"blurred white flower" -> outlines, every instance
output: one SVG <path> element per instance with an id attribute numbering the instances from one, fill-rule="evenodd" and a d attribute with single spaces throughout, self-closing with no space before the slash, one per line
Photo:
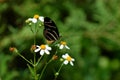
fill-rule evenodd
<path id="1" fill-rule="evenodd" d="M 65 55 L 62 55 L 62 58 L 65 59 L 63 63 L 66 65 L 69 63 L 73 66 L 73 64 L 74 66 L 73 61 L 75 61 L 75 59 L 70 57 L 67 52 Z"/>
<path id="2" fill-rule="evenodd" d="M 38 46 L 37 44 L 35 51 L 33 52 L 39 52 L 40 50 L 40 55 L 44 55 L 44 53 L 49 54 L 51 53 L 49 51 L 53 49 L 47 45 L 41 44 L 43 45 Z"/>
<path id="3" fill-rule="evenodd" d="M 37 23 L 38 19 L 39 20 L 42 22 L 44 22 L 44 17 L 42 16 L 36 15 L 35 14 L 33 18 L 29 18 L 25 21 L 28 23 L 30 22 L 34 23 Z"/>
<path id="4" fill-rule="evenodd" d="M 68 44 L 64 41 L 61 41 L 59 45 L 58 43 L 59 49 L 67 48 L 65 49 L 71 49 L 66 45 Z"/>
<path id="5" fill-rule="evenodd" d="M 37 19 L 33 18 L 28 18 L 28 22 L 37 23 Z"/>

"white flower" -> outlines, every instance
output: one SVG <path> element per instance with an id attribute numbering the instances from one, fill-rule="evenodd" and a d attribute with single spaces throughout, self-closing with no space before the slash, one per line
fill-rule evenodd
<path id="1" fill-rule="evenodd" d="M 67 43 L 63 41 L 61 41 L 59 45 L 58 43 L 59 49 L 60 49 L 67 48 L 65 49 L 70 49 L 67 45 Z"/>
<path id="2" fill-rule="evenodd" d="M 28 21 L 31 22 L 36 23 L 37 21 L 37 19 L 33 18 L 28 18 Z"/>
<path id="3" fill-rule="evenodd" d="M 34 50 L 36 51 L 33 52 L 39 52 L 40 50 L 40 55 L 44 55 L 44 53 L 49 54 L 51 53 L 49 51 L 53 49 L 47 45 L 41 44 L 43 45 L 37 46 L 39 45 L 35 46 L 38 48 Z"/>
<path id="4" fill-rule="evenodd" d="M 39 21 L 44 22 L 44 17 L 42 16 L 36 15 L 35 14 L 33 18 L 29 18 L 25 21 L 28 22 L 37 23 L 38 20 L 41 20 Z"/>
<path id="5" fill-rule="evenodd" d="M 67 54 L 69 53 L 64 54 L 66 55 L 62 55 L 62 58 L 66 60 L 63 62 L 66 66 L 69 62 L 72 66 L 74 65 L 73 62 L 74 61 L 76 60 L 72 58 Z"/>

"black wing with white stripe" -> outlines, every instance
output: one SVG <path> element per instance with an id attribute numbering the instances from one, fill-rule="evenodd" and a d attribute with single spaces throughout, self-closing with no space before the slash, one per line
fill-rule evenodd
<path id="1" fill-rule="evenodd" d="M 58 40 L 60 36 L 59 37 L 59 32 L 56 26 L 56 25 L 53 20 L 52 21 L 49 17 L 45 17 L 44 20 L 44 29 L 43 33 L 46 39 L 50 41 L 54 41 Z"/>

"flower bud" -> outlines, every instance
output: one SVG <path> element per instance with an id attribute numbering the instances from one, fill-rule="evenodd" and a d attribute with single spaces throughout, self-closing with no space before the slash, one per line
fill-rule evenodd
<path id="1" fill-rule="evenodd" d="M 56 71 L 55 76 L 58 76 L 60 74 L 57 72 Z"/>
<path id="2" fill-rule="evenodd" d="M 11 52 L 18 53 L 18 50 L 14 47 L 10 47 L 9 50 Z"/>
<path id="3" fill-rule="evenodd" d="M 36 45 L 32 45 L 30 49 L 31 53 L 32 51 L 33 53 L 36 48 Z"/>
<path id="4" fill-rule="evenodd" d="M 59 59 L 58 58 L 58 56 L 57 55 L 53 55 L 52 59 L 55 60 Z"/>
<path id="5" fill-rule="evenodd" d="M 63 60 L 63 58 L 60 58 L 61 63 Z"/>

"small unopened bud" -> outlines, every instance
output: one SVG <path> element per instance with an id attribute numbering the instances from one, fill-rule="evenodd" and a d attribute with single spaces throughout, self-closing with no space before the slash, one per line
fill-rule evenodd
<path id="1" fill-rule="evenodd" d="M 60 58 L 60 61 L 63 61 L 63 58 Z"/>
<path id="2" fill-rule="evenodd" d="M 36 50 L 36 45 L 32 45 L 30 50 L 32 51 L 30 52 L 34 52 L 35 48 Z"/>
<path id="3" fill-rule="evenodd" d="M 29 23 L 30 21 L 28 19 L 24 22 Z"/>
<path id="4" fill-rule="evenodd" d="M 58 76 L 60 74 L 57 72 L 56 71 L 55 76 Z"/>
<path id="5" fill-rule="evenodd" d="M 53 55 L 52 59 L 55 60 L 59 59 L 58 58 L 58 56 L 57 55 Z"/>
<path id="6" fill-rule="evenodd" d="M 28 19 L 25 21 L 28 25 L 32 25 L 32 23 L 30 19 Z"/>
<path id="7" fill-rule="evenodd" d="M 9 50 L 10 51 L 16 53 L 19 51 L 14 47 L 10 47 Z"/>

